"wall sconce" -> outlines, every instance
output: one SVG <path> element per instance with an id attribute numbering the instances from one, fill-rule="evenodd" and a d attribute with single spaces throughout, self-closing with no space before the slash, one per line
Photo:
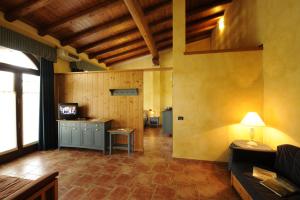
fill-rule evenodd
<path id="1" fill-rule="evenodd" d="M 219 30 L 223 31 L 225 27 L 224 18 L 225 17 L 221 17 L 219 20 L 218 24 Z"/>

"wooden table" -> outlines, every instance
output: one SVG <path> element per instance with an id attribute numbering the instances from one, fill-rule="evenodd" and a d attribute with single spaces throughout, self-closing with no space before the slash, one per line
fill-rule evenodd
<path id="1" fill-rule="evenodd" d="M 128 150 L 128 155 L 130 155 L 130 152 L 133 151 L 134 141 L 134 129 L 130 128 L 117 128 L 119 129 L 114 129 L 108 130 L 109 136 L 109 143 L 110 143 L 109 148 L 109 152 L 110 156 L 112 152 L 112 149 L 124 149 Z M 115 135 L 126 135 L 128 139 L 128 143 L 126 144 L 114 144 L 113 137 Z"/>
<path id="2" fill-rule="evenodd" d="M 270 147 L 267 145 L 260 142 L 256 142 L 256 145 L 249 145 L 249 140 L 235 140 L 230 144 L 229 149 L 230 151 L 228 163 L 228 168 L 230 171 L 232 163 L 235 157 L 243 155 L 244 158 L 247 159 L 249 153 L 253 152 L 255 155 L 256 153 L 258 154 L 261 152 L 269 153 L 272 154 L 276 152 L 276 150 L 274 150 Z"/>

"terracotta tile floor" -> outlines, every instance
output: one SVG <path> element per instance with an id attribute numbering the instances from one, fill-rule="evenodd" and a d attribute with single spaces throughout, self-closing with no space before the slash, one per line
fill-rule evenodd
<path id="1" fill-rule="evenodd" d="M 108 199 L 117 200 L 128 199 L 132 200 L 137 199 L 148 200 L 178 199 L 225 200 L 234 200 L 239 198 L 230 185 L 230 180 L 229 173 L 224 165 L 219 165 L 207 162 L 177 159 L 172 159 L 172 138 L 160 135 L 158 129 L 146 129 L 144 143 L 145 153 L 134 153 L 129 158 L 125 152 L 116 152 L 112 156 L 104 155 L 96 151 L 72 149 L 66 149 L 43 152 L 37 152 L 26 156 L 4 165 L 0 166 L 0 174 L 23 177 L 29 179 L 35 179 L 44 174 L 51 171 L 58 170 L 60 174 L 59 179 L 59 198 L 64 200 L 93 199 Z"/>

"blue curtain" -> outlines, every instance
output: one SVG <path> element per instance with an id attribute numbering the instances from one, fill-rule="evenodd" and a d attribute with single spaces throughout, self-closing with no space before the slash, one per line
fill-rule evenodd
<path id="1" fill-rule="evenodd" d="M 39 136 L 39 150 L 46 150 L 56 148 L 58 143 L 57 130 L 55 120 L 55 115 L 54 92 L 54 75 L 53 62 L 45 59 L 41 57 L 40 76 L 40 113 Z"/>

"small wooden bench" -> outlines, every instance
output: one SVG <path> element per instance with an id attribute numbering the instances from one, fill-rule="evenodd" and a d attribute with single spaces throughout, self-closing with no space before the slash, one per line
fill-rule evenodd
<path id="1" fill-rule="evenodd" d="M 57 180 L 58 172 L 54 172 L 48 174 L 41 177 L 36 180 L 29 180 L 16 177 L 7 176 L 3 175 L 0 175 L 0 199 L 11 200 L 31 200 L 35 199 L 50 200 L 58 200 L 58 182 Z"/>

